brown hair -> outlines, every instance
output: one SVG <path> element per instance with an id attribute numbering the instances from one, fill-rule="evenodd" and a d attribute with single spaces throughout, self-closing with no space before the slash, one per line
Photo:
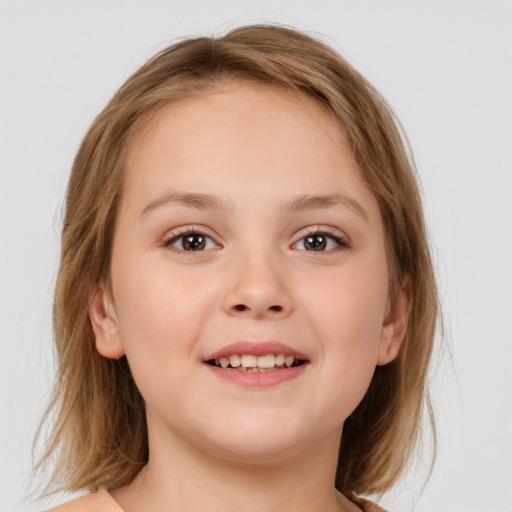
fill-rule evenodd
<path id="1" fill-rule="evenodd" d="M 229 81 L 259 82 L 305 93 L 329 109 L 352 148 L 364 180 L 376 196 L 386 228 L 392 291 L 409 275 L 413 298 L 405 344 L 395 362 L 377 368 L 365 398 L 345 423 L 339 455 L 336 485 L 342 492 L 375 493 L 387 491 L 402 473 L 418 440 L 422 412 L 426 403 L 432 420 L 426 377 L 438 316 L 438 298 L 414 168 L 394 116 L 378 92 L 331 48 L 306 35 L 287 28 L 263 25 L 238 28 L 219 38 L 204 37 L 184 40 L 160 52 L 128 79 L 92 124 L 77 153 L 69 183 L 62 237 L 62 251 L 54 304 L 54 325 L 59 369 L 51 409 L 58 413 L 38 468 L 57 456 L 51 487 L 73 490 L 103 486 L 114 488 L 127 484 L 149 459 L 144 403 L 132 377 L 125 357 L 115 361 L 101 356 L 97 351 L 88 313 L 92 290 L 101 282 L 108 282 L 114 224 L 123 182 L 123 160 L 131 141 L 163 106 Z"/>

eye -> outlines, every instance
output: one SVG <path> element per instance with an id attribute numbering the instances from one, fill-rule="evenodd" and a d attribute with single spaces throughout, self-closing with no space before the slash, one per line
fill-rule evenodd
<path id="1" fill-rule="evenodd" d="M 348 244 L 344 237 L 335 235 L 331 233 L 328 233 L 321 231 L 308 234 L 293 245 L 292 248 L 295 249 L 310 251 L 323 252 L 342 247 L 347 248 Z"/>
<path id="2" fill-rule="evenodd" d="M 170 247 L 179 251 L 186 251 L 190 252 L 195 251 L 202 251 L 217 248 L 218 246 L 211 238 L 201 232 L 189 230 L 183 233 L 177 234 L 164 241 L 164 247 Z"/>

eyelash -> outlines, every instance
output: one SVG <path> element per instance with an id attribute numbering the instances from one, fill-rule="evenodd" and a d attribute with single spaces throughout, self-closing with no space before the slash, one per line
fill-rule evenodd
<path id="1" fill-rule="evenodd" d="M 199 250 L 190 250 L 180 249 L 172 246 L 173 244 L 189 235 L 198 235 L 213 241 L 212 237 L 209 236 L 203 233 L 201 230 L 193 228 L 189 228 L 178 233 L 171 233 L 169 238 L 167 238 L 163 241 L 162 246 L 168 248 L 172 249 L 178 252 L 202 252 Z M 217 244 L 214 242 L 215 246 Z"/>
<path id="2" fill-rule="evenodd" d="M 294 243 L 292 247 L 302 242 L 303 244 L 308 238 L 317 237 L 324 237 L 327 239 L 334 241 L 337 247 L 334 248 L 339 249 L 348 249 L 349 245 L 347 237 L 343 235 L 340 236 L 325 228 L 321 229 L 319 226 L 318 228 L 307 233 Z M 307 252 L 327 252 L 333 248 L 321 251 L 316 251 L 312 250 Z"/>
<path id="3" fill-rule="evenodd" d="M 179 252 L 201 252 L 208 249 L 187 250 L 182 248 L 173 247 L 173 245 L 181 239 L 183 239 L 189 235 L 198 235 L 212 241 L 217 245 L 213 239 L 198 229 L 190 228 L 178 233 L 171 233 L 170 237 L 165 239 L 162 244 L 163 247 L 169 248 Z M 292 245 L 292 248 L 301 242 L 303 242 L 308 238 L 325 236 L 324 237 L 332 241 L 341 249 L 346 249 L 350 247 L 346 236 L 339 236 L 327 229 L 322 229 L 318 228 L 309 232 L 308 232 Z M 307 252 L 326 252 L 333 249 L 332 248 L 327 250 L 317 251 L 312 250 Z"/>

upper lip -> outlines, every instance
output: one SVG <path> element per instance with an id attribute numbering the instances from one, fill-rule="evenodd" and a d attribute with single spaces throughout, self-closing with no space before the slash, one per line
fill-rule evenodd
<path id="1" fill-rule="evenodd" d="M 235 354 L 240 355 L 248 355 L 261 356 L 269 354 L 283 354 L 286 356 L 292 356 L 296 359 L 301 360 L 308 360 L 307 355 L 289 346 L 277 341 L 237 341 L 237 342 L 230 344 L 211 354 L 204 360 L 209 361 L 213 359 L 218 359 L 222 357 L 228 357 Z"/>

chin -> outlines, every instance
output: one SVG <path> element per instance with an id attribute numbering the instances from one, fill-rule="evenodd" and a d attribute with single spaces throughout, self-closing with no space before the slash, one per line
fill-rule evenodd
<path id="1" fill-rule="evenodd" d="M 261 443 L 256 443 L 250 446 L 245 443 L 236 444 L 232 442 L 216 447 L 217 449 L 213 450 L 211 454 L 217 458 L 228 461 L 248 465 L 262 465 L 283 463 L 290 460 L 297 455 L 297 445 L 281 440 L 267 440 Z"/>
<path id="2" fill-rule="evenodd" d="M 210 438 L 209 451 L 222 459 L 243 462 L 264 463 L 285 461 L 297 453 L 298 449 L 306 444 L 309 428 L 305 429 L 299 425 L 295 424 L 288 418 L 284 421 L 276 421 L 275 414 L 273 418 L 255 418 L 234 422 L 229 425 L 225 425 L 218 429 L 212 430 L 208 433 Z"/>

